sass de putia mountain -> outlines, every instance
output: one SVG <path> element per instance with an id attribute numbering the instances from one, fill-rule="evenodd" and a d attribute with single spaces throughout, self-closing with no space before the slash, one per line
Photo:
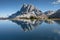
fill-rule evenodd
<path id="1" fill-rule="evenodd" d="M 34 6 L 30 4 L 23 4 L 20 10 L 15 13 L 14 13 L 7 18 L 28 18 L 32 17 L 37 18 L 60 18 L 60 9 L 56 10 L 58 11 L 54 11 L 48 10 L 50 11 L 42 12 L 42 11 L 38 9 Z"/>

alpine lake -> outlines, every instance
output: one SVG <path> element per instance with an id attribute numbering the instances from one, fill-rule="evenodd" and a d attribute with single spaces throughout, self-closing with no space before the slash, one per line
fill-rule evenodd
<path id="1" fill-rule="evenodd" d="M 25 19 L 21 19 L 19 20 L 0 20 L 0 40 L 60 40 L 60 20 L 41 20 L 33 19 L 35 20 Z"/>

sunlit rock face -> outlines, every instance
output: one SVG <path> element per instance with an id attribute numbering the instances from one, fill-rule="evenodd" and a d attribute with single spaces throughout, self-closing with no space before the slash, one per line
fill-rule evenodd
<path id="1" fill-rule="evenodd" d="M 26 32 L 29 31 L 31 31 L 36 28 L 41 24 L 42 24 L 42 20 L 32 20 L 34 21 L 31 20 L 21 19 L 19 20 L 10 20 L 13 22 L 19 25 L 20 27 L 21 25 L 22 30 Z"/>
<path id="2" fill-rule="evenodd" d="M 18 16 L 21 16 L 22 14 L 22 18 L 24 15 L 24 18 L 27 14 L 27 17 L 30 17 L 32 13 L 33 16 L 39 16 L 43 13 L 34 6 L 30 4 L 23 4 L 21 9 L 19 10 L 21 11 L 18 11 L 10 16 L 8 17 L 10 18 L 14 18 Z M 28 14 L 29 14 L 29 15 L 28 16 Z"/>
<path id="3" fill-rule="evenodd" d="M 25 4 L 24 3 L 20 11 L 23 13 L 24 12 L 25 13 L 33 11 L 35 8 L 33 5 Z"/>

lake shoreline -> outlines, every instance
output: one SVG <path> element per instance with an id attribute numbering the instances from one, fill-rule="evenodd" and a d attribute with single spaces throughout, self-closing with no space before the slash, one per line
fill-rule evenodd
<path id="1" fill-rule="evenodd" d="M 60 18 L 48 18 L 44 19 L 40 18 L 0 18 L 0 20 L 18 20 L 22 19 L 31 20 L 36 20 L 34 19 L 39 20 L 60 20 Z"/>

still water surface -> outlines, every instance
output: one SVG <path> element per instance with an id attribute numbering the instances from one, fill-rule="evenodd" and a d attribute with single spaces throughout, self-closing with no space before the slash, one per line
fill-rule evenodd
<path id="1" fill-rule="evenodd" d="M 0 40 L 60 40 L 60 20 L 53 20 L 55 21 L 52 20 L 48 20 L 50 21 L 46 20 L 32 20 L 34 21 L 30 20 L 0 20 Z"/>

